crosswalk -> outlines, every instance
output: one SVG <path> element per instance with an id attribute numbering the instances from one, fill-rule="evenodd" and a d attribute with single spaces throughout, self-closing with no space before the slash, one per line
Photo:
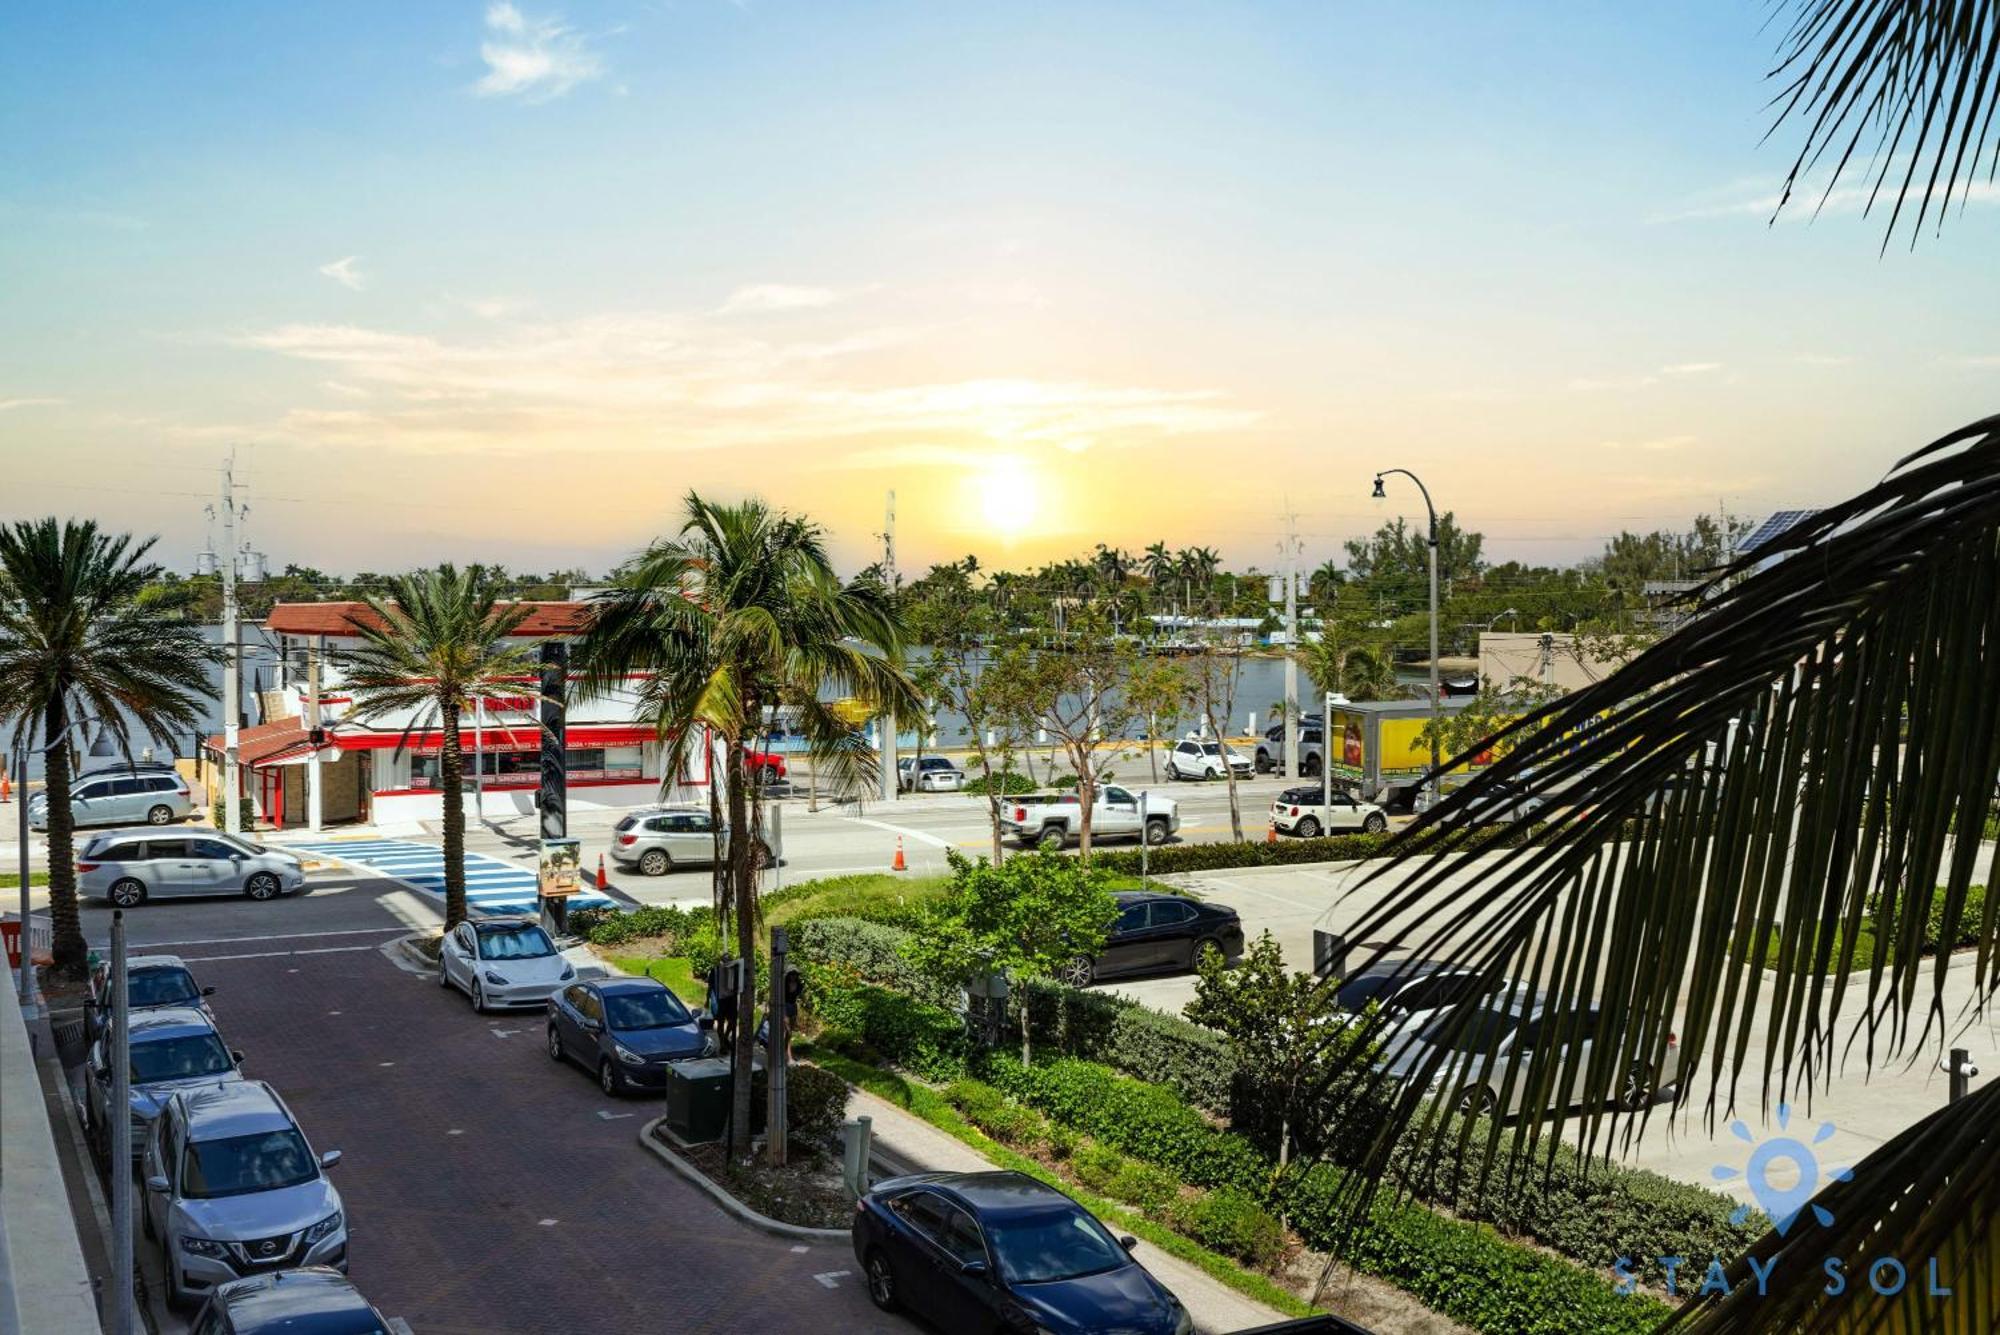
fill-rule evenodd
<path id="1" fill-rule="evenodd" d="M 446 886 L 442 850 L 435 846 L 406 840 L 366 839 L 313 841 L 286 845 L 317 858 L 370 868 L 442 900 Z M 534 914 L 539 911 L 537 874 L 534 870 L 487 855 L 469 852 L 464 855 L 466 895 L 470 912 L 482 915 Z M 611 906 L 610 898 L 588 889 L 569 899 L 570 909 Z"/>

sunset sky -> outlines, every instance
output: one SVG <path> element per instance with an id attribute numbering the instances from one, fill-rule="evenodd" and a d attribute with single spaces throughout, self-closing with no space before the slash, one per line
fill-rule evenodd
<path id="1" fill-rule="evenodd" d="M 162 537 L 162 558 L 183 567 L 202 545 L 218 461 L 237 445 L 257 544 L 283 563 L 380 570 L 450 558 L 601 569 L 670 524 L 681 492 L 754 493 L 822 520 L 848 568 L 868 558 L 892 486 L 905 568 L 973 551 L 990 567 L 1161 539 L 1268 566 L 1288 507 L 1315 562 L 1395 512 L 1366 500 L 1377 467 L 1409 466 L 1502 558 L 1575 560 L 1615 531 L 1831 500 L 1873 480 L 1900 453 L 2000 404 L 2000 192 L 1984 189 L 1940 237 L 1888 249 L 1855 189 L 1766 225 L 1797 131 L 1761 144 L 1777 30 L 1760 4 L 875 4 L 764 0 L 519 4 L 8 5 L 0 34 L 0 517 L 73 512 Z"/>

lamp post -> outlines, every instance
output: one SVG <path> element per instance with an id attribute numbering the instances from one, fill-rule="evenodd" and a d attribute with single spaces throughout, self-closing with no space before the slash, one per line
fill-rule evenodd
<path id="1" fill-rule="evenodd" d="M 1426 506 L 1428 522 L 1429 588 L 1429 681 L 1431 703 L 1430 747 L 1431 767 L 1428 781 L 1434 798 L 1440 777 L 1440 747 L 1441 695 L 1439 665 L 1438 545 L 1437 514 L 1427 489 L 1417 475 L 1406 469 L 1395 468 L 1379 471 L 1374 477 L 1372 499 L 1386 499 L 1384 479 L 1391 475 L 1403 475 L 1417 486 Z"/>

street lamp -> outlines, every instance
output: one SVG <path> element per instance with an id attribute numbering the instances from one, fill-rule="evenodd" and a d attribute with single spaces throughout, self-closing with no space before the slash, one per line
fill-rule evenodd
<path id="1" fill-rule="evenodd" d="M 1429 681 L 1431 704 L 1430 748 L 1431 756 L 1430 786 L 1434 798 L 1440 778 L 1440 746 L 1441 694 L 1439 674 L 1438 537 L 1437 515 L 1427 489 L 1417 475 L 1407 469 L 1394 468 L 1380 471 L 1374 476 L 1372 499 L 1386 500 L 1385 477 L 1401 474 L 1418 487 L 1426 506 L 1428 521 L 1429 591 Z"/>

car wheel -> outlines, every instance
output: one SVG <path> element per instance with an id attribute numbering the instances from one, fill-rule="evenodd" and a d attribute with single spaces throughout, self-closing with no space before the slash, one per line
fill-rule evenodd
<path id="1" fill-rule="evenodd" d="M 1260 774 L 1269 774 L 1275 767 L 1274 762 L 1266 752 L 1261 750 L 1256 754 L 1255 765 L 1256 771 Z"/>
<path id="2" fill-rule="evenodd" d="M 1058 974 L 1059 980 L 1071 987 L 1080 988 L 1088 986 L 1094 979 L 1094 963 L 1089 957 L 1077 957 L 1060 967 Z"/>
<path id="3" fill-rule="evenodd" d="M 120 908 L 133 908 L 143 903 L 147 897 L 147 889 L 143 883 L 133 878 L 124 878 L 114 883 L 110 889 L 109 896 L 111 903 Z"/>
<path id="4" fill-rule="evenodd" d="M 277 897 L 281 891 L 280 882 L 274 874 L 267 872 L 260 872 L 252 875 L 245 881 L 244 892 L 251 900 L 264 901 Z"/>
<path id="5" fill-rule="evenodd" d="M 1385 816 L 1379 812 L 1370 814 L 1365 820 L 1363 826 L 1365 832 L 1371 834 L 1379 834 L 1385 831 L 1387 822 Z"/>
<path id="6" fill-rule="evenodd" d="M 1301 837 L 1310 839 L 1320 837 L 1323 828 L 1317 818 L 1308 816 L 1302 819 L 1296 827 L 1295 832 Z"/>
<path id="7" fill-rule="evenodd" d="M 1170 781 L 1178 781 L 1182 779 L 1183 775 L 1177 766 L 1173 761 L 1169 760 L 1165 766 L 1165 772 Z"/>
<path id="8" fill-rule="evenodd" d="M 475 1013 L 484 1014 L 488 1008 L 483 994 L 483 986 L 481 980 L 474 976 L 469 994 L 471 1006 Z"/>
<path id="9" fill-rule="evenodd" d="M 871 1300 L 881 1311 L 894 1312 L 901 1308 L 892 1267 L 879 1250 L 871 1249 L 864 1263 L 867 1289 Z"/>
<path id="10" fill-rule="evenodd" d="M 1456 1110 L 1462 1115 L 1492 1117 L 1497 1109 L 1497 1101 L 1491 1090 L 1481 1087 L 1467 1089 L 1461 1092 L 1456 1103 Z"/>
<path id="11" fill-rule="evenodd" d="M 609 1059 L 603 1059 L 600 1063 L 598 1076 L 600 1088 L 608 1096 L 616 1097 L 623 1092 L 623 1080 Z"/>
<path id="12" fill-rule="evenodd" d="M 1162 845 L 1168 840 L 1170 834 L 1169 823 L 1166 819 L 1149 819 L 1145 831 L 1145 841 L 1149 844 L 1157 846 Z"/>
<path id="13" fill-rule="evenodd" d="M 1655 1086 L 1644 1064 L 1635 1063 L 1626 1074 L 1617 1100 L 1618 1106 L 1629 1112 L 1641 1112 L 1654 1101 L 1656 1094 Z"/>
<path id="14" fill-rule="evenodd" d="M 1060 827 L 1050 826 L 1043 829 L 1038 837 L 1036 845 L 1043 852 L 1054 852 L 1062 850 L 1067 842 L 1067 836 Z"/>
<path id="15" fill-rule="evenodd" d="M 547 1045 L 549 1054 L 552 1060 L 560 1063 L 565 1059 L 559 1033 L 555 1025 L 551 1023 L 547 1028 Z"/>
<path id="16" fill-rule="evenodd" d="M 441 989 L 448 989 L 452 985 L 441 954 L 438 967 L 438 983 Z"/>
<path id="17" fill-rule="evenodd" d="M 663 850 L 653 849 L 643 854 L 639 862 L 639 868 L 645 876 L 661 876 L 671 870 L 671 860 Z"/>
<path id="18" fill-rule="evenodd" d="M 1320 761 L 1318 757 L 1308 757 L 1302 764 L 1302 775 L 1306 777 L 1318 777 L 1320 773 Z"/>
<path id="19" fill-rule="evenodd" d="M 1190 968 L 1196 970 L 1209 966 L 1226 967 L 1227 961 L 1226 953 L 1219 943 L 1211 939 L 1205 939 L 1196 943 L 1191 952 L 1190 961 Z"/>
<path id="20" fill-rule="evenodd" d="M 147 816 L 147 823 L 158 826 L 169 824 L 173 819 L 173 813 L 171 808 L 163 804 L 156 805 L 149 809 Z"/>

